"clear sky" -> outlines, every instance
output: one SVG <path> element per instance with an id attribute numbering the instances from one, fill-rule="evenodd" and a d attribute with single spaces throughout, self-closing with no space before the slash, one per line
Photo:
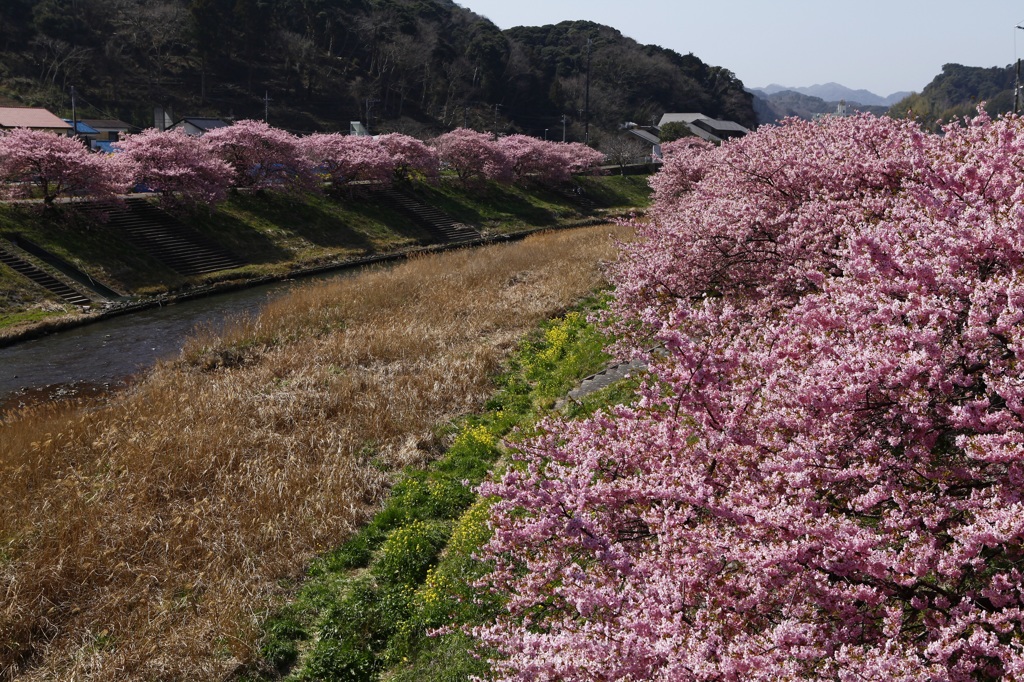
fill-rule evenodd
<path id="1" fill-rule="evenodd" d="M 731 69 L 748 87 L 762 87 L 772 83 L 798 87 L 834 81 L 854 89 L 864 88 L 884 97 L 897 91 L 920 91 L 948 63 L 987 67 L 1007 65 L 1024 56 L 1024 31 L 1014 27 L 1024 24 L 1024 0 L 678 0 L 455 0 L 460 5 L 486 17 L 503 29 L 519 25 L 537 26 L 582 18 L 613 27 L 643 44 L 656 44 L 684 54 L 690 51 L 706 63 Z"/>

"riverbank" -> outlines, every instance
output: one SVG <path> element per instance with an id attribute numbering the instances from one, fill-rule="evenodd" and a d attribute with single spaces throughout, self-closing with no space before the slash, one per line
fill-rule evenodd
<path id="1" fill-rule="evenodd" d="M 311 196 L 300 199 L 270 195 L 238 195 L 214 211 L 199 210 L 181 217 L 208 240 L 239 256 L 247 264 L 242 267 L 193 277 L 184 277 L 141 253 L 108 225 L 83 223 L 73 215 L 45 215 L 17 206 L 0 206 L 0 237 L 19 233 L 71 263 L 88 275 L 125 294 L 123 299 L 89 310 L 69 306 L 0 265 L 0 346 L 152 307 L 271 282 L 314 275 L 446 248 L 445 244 L 429 244 L 431 237 L 404 215 L 376 202 L 372 197 L 355 195 L 342 200 Z M 477 229 L 482 236 L 473 245 L 523 237 L 539 230 L 597 224 L 644 208 L 649 192 L 644 176 L 578 177 L 577 192 L 558 192 L 544 188 L 527 189 L 494 185 L 467 189 L 455 183 L 420 188 L 416 198 Z"/>
<path id="2" fill-rule="evenodd" d="M 393 252 L 339 260 L 307 266 L 297 265 L 287 272 L 235 280 L 220 281 L 188 288 L 184 290 L 139 298 L 130 301 L 113 303 L 101 310 L 51 318 L 14 328 L 0 328 L 0 348 L 55 333 L 150 309 L 278 282 L 295 280 L 378 264 L 400 261 L 415 256 L 525 239 L 528 236 L 553 229 L 571 229 L 607 224 L 614 216 L 578 220 L 553 227 L 535 228 L 507 233 L 454 244 L 439 244 L 401 249 Z"/>
<path id="3" fill-rule="evenodd" d="M 602 262 L 615 257 L 614 237 L 626 238 L 625 229 L 600 227 L 535 235 L 522 241 L 425 256 L 332 283 L 307 286 L 269 304 L 258 318 L 240 320 L 220 333 L 194 336 L 176 361 L 163 363 L 129 389 L 85 410 L 66 404 L 30 411 L 0 426 L 0 538 L 4 538 L 0 576 L 8 586 L 7 607 L 0 616 L 0 676 L 77 679 L 218 679 L 258 655 L 259 620 L 313 557 L 345 540 L 378 509 L 397 471 L 435 458 L 449 437 L 438 425 L 479 409 L 494 391 L 493 376 L 529 329 L 562 312 L 601 283 Z"/>

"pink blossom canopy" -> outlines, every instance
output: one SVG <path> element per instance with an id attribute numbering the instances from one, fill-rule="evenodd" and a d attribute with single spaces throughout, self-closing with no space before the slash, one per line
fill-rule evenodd
<path id="1" fill-rule="evenodd" d="M 651 373 L 635 403 L 578 423 L 550 423 L 518 452 L 518 462 L 482 493 L 495 496 L 492 539 L 484 554 L 496 566 L 488 584 L 509 597 L 505 614 L 476 633 L 495 652 L 495 672 L 501 680 L 1024 680 L 1024 124 L 1018 117 L 994 121 L 983 116 L 936 136 L 910 122 L 866 116 L 770 126 L 720 147 L 684 140 L 666 146 L 666 168 L 652 181 L 656 191 L 650 221 L 636 224 L 640 239 L 626 245 L 612 276 L 617 288 L 608 323 L 620 336 L 620 354 L 649 357 Z"/>

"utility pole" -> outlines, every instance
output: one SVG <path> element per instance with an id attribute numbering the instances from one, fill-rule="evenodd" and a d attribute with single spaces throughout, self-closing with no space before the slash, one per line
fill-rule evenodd
<path id="1" fill-rule="evenodd" d="M 370 122 L 371 112 L 374 104 L 381 102 L 379 99 L 371 98 L 367 97 L 365 101 L 366 123 L 366 127 L 368 134 L 370 131 Z"/>
<path id="2" fill-rule="evenodd" d="M 589 112 L 590 90 L 591 64 L 592 38 L 587 38 L 587 61 L 585 87 L 585 115 L 584 120 L 585 138 L 584 143 L 589 146 Z"/>
<path id="3" fill-rule="evenodd" d="M 562 116 L 562 125 L 563 129 L 562 142 L 565 143 L 566 141 L 566 116 L 564 113 Z"/>
<path id="4" fill-rule="evenodd" d="M 1016 64 L 1014 98 L 1013 113 L 1015 114 L 1019 113 L 1020 107 L 1020 83 L 1021 61 L 1018 57 Z"/>
<path id="5" fill-rule="evenodd" d="M 72 108 L 72 137 L 78 139 L 77 111 L 76 108 L 76 93 L 75 88 L 72 84 L 70 88 Z"/>
<path id="6" fill-rule="evenodd" d="M 1016 65 L 1015 85 L 1014 92 L 1014 106 L 1013 111 L 1015 115 L 1020 111 L 1020 81 L 1021 61 L 1018 57 Z M 1020 30 L 1024 30 L 1024 25 L 1016 25 L 1015 29 Z M 1015 39 L 1015 46 L 1016 44 L 1016 37 Z"/>
<path id="7" fill-rule="evenodd" d="M 265 107 L 264 116 L 264 122 L 266 123 L 268 122 L 269 106 L 269 101 L 273 101 L 269 97 L 268 91 L 265 91 L 264 103 Z"/>
<path id="8" fill-rule="evenodd" d="M 498 138 L 498 111 L 501 105 L 496 103 L 494 106 L 494 140 L 496 141 Z"/>

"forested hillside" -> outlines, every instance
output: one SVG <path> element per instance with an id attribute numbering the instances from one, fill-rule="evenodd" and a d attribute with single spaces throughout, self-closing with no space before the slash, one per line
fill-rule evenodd
<path id="1" fill-rule="evenodd" d="M 154 106 L 170 107 L 176 116 L 263 117 L 265 109 L 272 124 L 296 131 L 347 129 L 350 120 L 368 120 L 372 131 L 438 132 L 461 124 L 479 129 L 561 136 L 564 115 L 569 139 L 581 139 L 586 102 L 585 83 L 589 64 L 591 80 L 590 119 L 594 133 L 631 119 L 644 122 L 667 111 L 697 111 L 751 125 L 755 121 L 750 97 L 730 71 L 659 47 L 641 45 L 610 28 L 583 21 L 503 32 L 488 20 L 446 0 L 7 0 L 0 4 L 0 99 L 8 103 L 44 106 L 64 115 L 71 115 L 70 87 L 75 86 L 80 117 L 118 117 L 140 126 L 152 125 Z"/>
<path id="2" fill-rule="evenodd" d="M 974 114 L 979 103 L 985 102 L 987 111 L 992 115 L 1013 111 L 1013 91 L 1015 80 L 1015 70 L 1014 66 L 985 68 L 964 66 L 957 64 L 944 64 L 941 72 L 919 93 L 912 94 L 891 107 L 890 114 L 897 117 L 913 116 L 928 126 L 935 126 L 938 122 L 961 118 Z"/>

